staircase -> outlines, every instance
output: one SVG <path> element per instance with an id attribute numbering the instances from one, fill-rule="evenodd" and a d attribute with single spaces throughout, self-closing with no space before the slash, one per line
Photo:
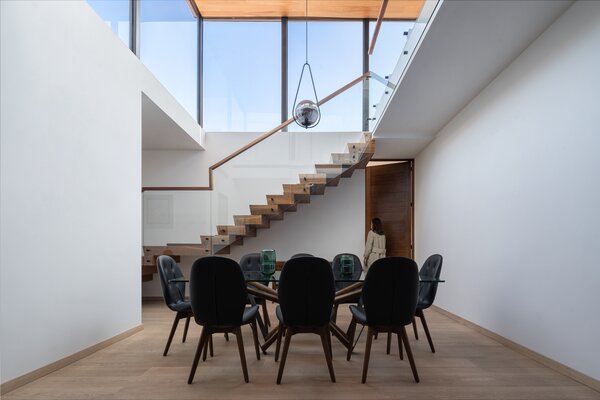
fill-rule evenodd
<path id="1" fill-rule="evenodd" d="M 271 220 L 282 220 L 286 212 L 296 212 L 298 203 L 310 203 L 311 196 L 318 195 L 324 195 L 326 187 L 338 185 L 342 178 L 350 178 L 356 169 L 364 169 L 375 152 L 375 142 L 370 133 L 364 133 L 359 143 L 347 143 L 347 151 L 343 153 L 332 153 L 329 164 L 316 164 L 314 173 L 299 174 L 299 183 L 283 184 L 283 194 L 266 194 L 266 204 L 253 205 L 249 206 L 250 215 L 233 215 L 234 225 L 217 225 L 217 236 L 202 235 L 200 244 L 180 244 L 174 243 L 163 246 L 145 246 L 142 258 L 142 281 L 148 281 L 153 279 L 153 275 L 156 271 L 156 258 L 160 255 L 169 255 L 175 258 L 182 256 L 193 256 L 197 257 L 215 255 L 229 254 L 231 246 L 242 245 L 245 237 L 255 237 L 260 229 L 269 229 Z"/>

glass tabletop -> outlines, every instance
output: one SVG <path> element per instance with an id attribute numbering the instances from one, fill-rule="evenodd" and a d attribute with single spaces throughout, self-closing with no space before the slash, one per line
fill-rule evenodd
<path id="1" fill-rule="evenodd" d="M 266 275 L 258 271 L 243 271 L 244 278 L 246 282 L 256 282 L 261 283 L 278 282 L 282 271 L 277 271 L 272 275 Z M 347 274 L 349 275 L 338 273 L 334 274 L 334 280 L 337 282 L 359 282 L 364 281 L 365 274 L 363 271 L 360 275 L 356 274 Z M 444 280 L 428 279 L 421 279 L 419 283 L 441 283 L 445 282 Z M 169 280 L 170 283 L 189 282 L 189 279 L 183 277 Z"/>

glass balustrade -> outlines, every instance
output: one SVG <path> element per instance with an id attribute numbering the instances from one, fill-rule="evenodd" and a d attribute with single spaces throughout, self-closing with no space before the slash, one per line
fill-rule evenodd
<path id="1" fill-rule="evenodd" d="M 211 235 L 246 234 L 243 227 L 245 221 L 257 228 L 261 226 L 260 221 L 273 218 L 290 208 L 294 207 L 291 197 L 287 201 L 284 197 L 284 185 L 288 185 L 285 192 L 302 197 L 303 189 L 309 194 L 317 189 L 313 185 L 317 180 L 315 165 L 346 162 L 351 163 L 352 153 L 348 153 L 347 143 L 359 143 L 363 135 L 361 132 L 309 132 L 280 132 L 273 135 L 219 167 L 213 171 L 213 187 L 211 203 L 211 217 L 213 224 L 210 231 Z M 273 203 L 272 210 L 265 208 L 269 203 Z M 354 157 L 360 157 L 359 150 L 355 150 Z M 267 195 L 274 195 L 274 199 L 267 199 Z M 260 214 L 270 215 L 264 218 Z M 217 230 L 218 225 L 223 229 Z"/>
<path id="2" fill-rule="evenodd" d="M 412 57 L 417 50 L 438 5 L 438 0 L 426 0 L 420 15 L 416 21 L 394 21 L 384 20 L 381 25 L 374 50 L 369 59 L 370 70 L 369 89 L 369 130 L 374 131 L 392 96 L 407 68 Z M 370 29 L 372 37 L 375 27 L 375 22 L 371 22 Z"/>
<path id="3" fill-rule="evenodd" d="M 187 191 L 168 190 L 164 191 L 146 191 L 142 193 L 143 225 L 143 246 L 163 246 L 167 244 L 200 244 L 200 237 L 211 232 L 212 221 L 211 204 L 211 191 Z"/>

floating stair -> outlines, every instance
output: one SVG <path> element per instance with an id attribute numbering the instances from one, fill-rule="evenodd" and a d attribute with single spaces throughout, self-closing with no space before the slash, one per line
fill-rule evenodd
<path id="1" fill-rule="evenodd" d="M 372 138 L 370 133 L 364 133 L 361 142 L 347 144 L 345 153 L 333 153 L 329 164 L 315 164 L 315 173 L 299 174 L 299 183 L 282 184 L 283 194 L 266 194 L 266 204 L 254 205 L 249 205 L 250 215 L 233 215 L 234 225 L 218 225 L 216 236 L 202 235 L 200 244 L 169 244 L 165 246 L 150 246 L 144 247 L 144 255 L 142 259 L 142 281 L 152 280 L 153 275 L 156 271 L 156 257 L 163 254 L 174 256 L 179 263 L 179 256 L 199 256 L 228 254 L 232 245 L 243 245 L 244 237 L 253 237 L 257 235 L 259 229 L 269 229 L 271 220 L 283 220 L 286 212 L 297 212 L 297 205 L 301 203 L 310 203 L 311 196 L 325 194 L 326 187 L 337 186 L 342 178 L 350 178 L 356 169 L 364 169 L 375 152 L 375 142 Z"/>

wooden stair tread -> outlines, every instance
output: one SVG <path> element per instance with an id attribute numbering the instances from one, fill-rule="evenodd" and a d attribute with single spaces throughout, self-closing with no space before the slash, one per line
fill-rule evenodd
<path id="1" fill-rule="evenodd" d="M 270 224 L 269 223 L 269 219 L 263 215 L 234 215 L 234 219 L 235 225 L 247 225 L 252 226 L 258 228 L 269 228 Z"/>
<path id="2" fill-rule="evenodd" d="M 323 173 L 317 173 L 313 174 L 300 174 L 299 177 L 300 183 L 305 184 L 310 184 L 325 185 L 327 182 L 327 174 Z"/>
<path id="3" fill-rule="evenodd" d="M 250 205 L 250 210 L 252 215 L 262 215 L 271 220 L 282 220 L 284 217 L 284 212 L 280 206 L 276 204 L 272 204 L 270 205 Z"/>
<path id="4" fill-rule="evenodd" d="M 166 246 L 144 246 L 144 255 L 147 256 L 171 255 L 184 256 L 202 255 L 206 254 L 206 246 L 170 246 Z"/>
<path id="5" fill-rule="evenodd" d="M 248 237 L 252 237 L 256 236 L 256 229 L 245 225 L 217 225 L 217 231 L 219 235 L 232 235 Z"/>

